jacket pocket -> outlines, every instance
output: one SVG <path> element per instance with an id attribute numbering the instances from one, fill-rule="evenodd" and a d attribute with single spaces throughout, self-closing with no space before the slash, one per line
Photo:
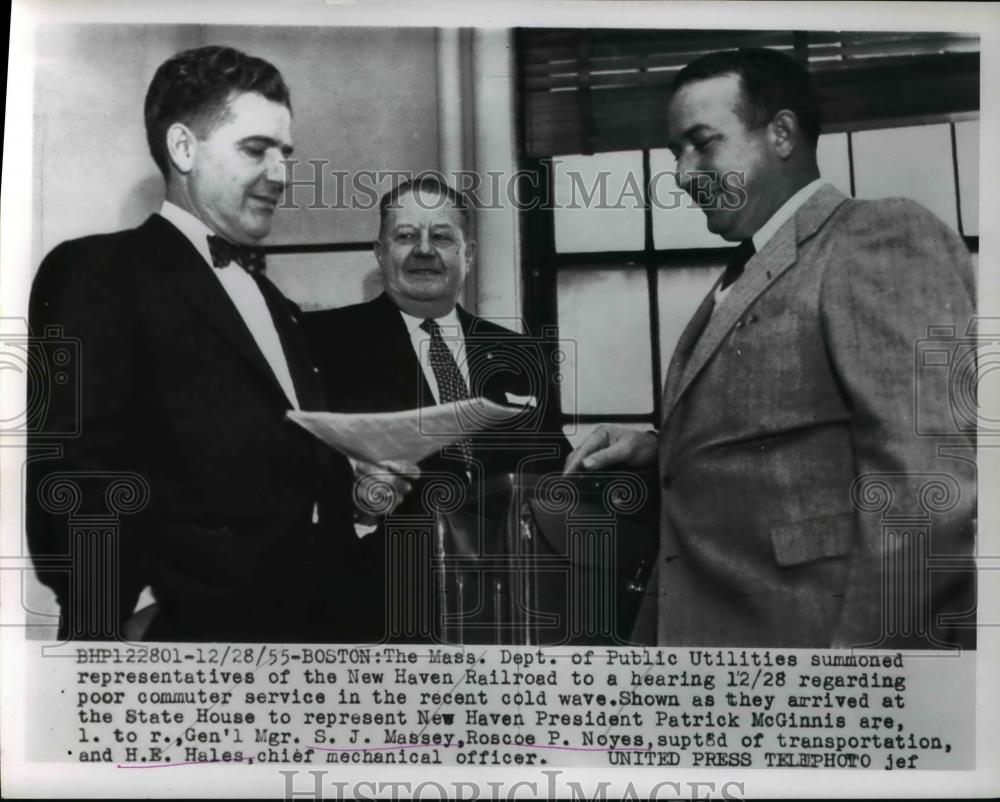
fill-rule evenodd
<path id="1" fill-rule="evenodd" d="M 771 538 L 775 561 L 779 567 L 789 567 L 818 560 L 841 557 L 849 554 L 855 539 L 855 514 L 851 512 L 836 515 L 800 520 L 773 528 L 771 532 Z"/>

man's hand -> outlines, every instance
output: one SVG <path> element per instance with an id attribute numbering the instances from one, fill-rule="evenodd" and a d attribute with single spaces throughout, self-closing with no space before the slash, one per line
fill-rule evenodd
<path id="1" fill-rule="evenodd" d="M 601 424 L 568 456 L 564 469 L 564 475 L 572 473 L 580 469 L 593 470 L 615 465 L 639 469 L 648 467 L 655 462 L 658 451 L 658 440 L 656 434 L 649 431 L 643 432 L 616 425 Z"/>
<path id="2" fill-rule="evenodd" d="M 355 475 L 354 498 L 358 523 L 370 525 L 376 523 L 378 519 L 392 513 L 412 489 L 412 483 L 419 478 L 420 470 L 415 464 L 399 460 L 387 460 L 377 464 L 351 459 L 351 464 Z"/>

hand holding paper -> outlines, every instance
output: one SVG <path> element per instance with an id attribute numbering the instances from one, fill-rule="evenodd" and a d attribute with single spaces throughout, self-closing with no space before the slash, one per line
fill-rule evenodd
<path id="1" fill-rule="evenodd" d="M 414 464 L 398 460 L 387 460 L 378 464 L 371 463 L 364 460 L 358 460 L 348 457 L 354 472 L 355 482 L 353 492 L 356 511 L 356 522 L 365 525 L 374 525 L 379 518 L 392 513 L 412 489 L 412 484 L 420 477 L 420 469 Z"/>
<path id="2" fill-rule="evenodd" d="M 483 398 L 476 398 L 436 406 L 389 413 L 345 413 L 288 411 L 287 416 L 327 444 L 352 459 L 378 464 L 391 460 L 416 463 L 443 447 L 483 430 L 503 424 L 522 413 L 522 409 L 503 406 Z"/>

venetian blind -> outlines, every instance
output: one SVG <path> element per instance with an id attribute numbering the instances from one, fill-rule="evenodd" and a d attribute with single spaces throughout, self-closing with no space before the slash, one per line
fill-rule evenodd
<path id="1" fill-rule="evenodd" d="M 979 109 L 979 38 L 973 34 L 892 32 L 616 30 L 572 29 L 520 29 L 517 34 L 523 107 L 522 126 L 524 155 L 533 157 L 659 147 L 665 145 L 663 119 L 672 79 L 679 69 L 701 53 L 743 47 L 767 47 L 784 50 L 810 66 L 822 99 L 825 133 L 974 115 Z"/>

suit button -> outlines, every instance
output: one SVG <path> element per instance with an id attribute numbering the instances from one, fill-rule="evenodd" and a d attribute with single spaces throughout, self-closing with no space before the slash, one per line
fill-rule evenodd
<path id="1" fill-rule="evenodd" d="M 317 366 L 313 366 L 312 368 L 312 372 L 315 374 L 317 374 L 320 372 L 318 367 Z"/>

